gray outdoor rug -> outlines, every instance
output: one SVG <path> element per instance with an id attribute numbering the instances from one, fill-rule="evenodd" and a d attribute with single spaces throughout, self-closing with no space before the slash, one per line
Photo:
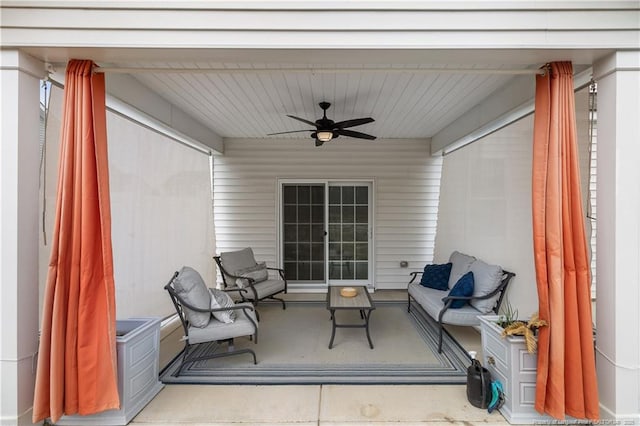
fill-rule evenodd
<path id="1" fill-rule="evenodd" d="M 182 355 L 178 356 L 161 374 L 162 383 L 183 384 L 459 384 L 466 383 L 466 369 L 470 362 L 466 352 L 448 333 L 444 333 L 442 354 L 437 354 L 437 324 L 417 306 L 412 305 L 412 313 L 407 313 L 406 302 L 377 302 L 370 321 L 370 333 L 375 349 L 370 349 L 363 328 L 337 328 L 333 349 L 327 349 L 331 333 L 331 321 L 325 302 L 287 302 L 287 310 L 282 310 L 280 303 L 261 303 L 258 307 L 260 318 L 257 345 L 245 338 L 235 339 L 235 348 L 252 348 L 256 353 L 258 364 L 254 365 L 249 353 L 191 363 L 178 378 L 172 375 L 180 365 Z M 338 323 L 361 321 L 357 311 L 336 311 Z M 201 352 L 226 351 L 227 345 L 213 343 L 197 348 Z"/>

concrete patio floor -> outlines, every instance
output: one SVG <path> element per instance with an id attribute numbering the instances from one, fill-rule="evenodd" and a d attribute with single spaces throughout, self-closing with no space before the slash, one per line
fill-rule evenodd
<path id="1" fill-rule="evenodd" d="M 505 425 L 509 423 L 497 412 L 488 413 L 471 405 L 467 399 L 465 385 L 236 385 L 167 385 L 134 419 L 130 424 L 159 426 L 170 425 L 272 425 L 285 424 L 308 425 L 420 425 Z M 465 349 L 481 352 L 480 335 L 475 329 L 467 327 L 448 327 L 449 331 Z M 394 291 L 384 290 L 373 293 L 374 300 L 406 300 L 406 291 Z M 299 293 L 286 294 L 286 300 L 324 300 L 324 295 Z"/>
<path id="2" fill-rule="evenodd" d="M 505 425 L 509 423 L 497 412 L 488 413 L 469 404 L 466 397 L 466 387 L 459 385 L 416 385 L 380 386 L 338 385 L 236 386 L 183 385 L 171 385 L 165 387 L 151 403 L 133 420 L 132 425 L 261 425 L 295 424 L 300 425 L 366 425 L 370 424 L 401 425 Z"/>

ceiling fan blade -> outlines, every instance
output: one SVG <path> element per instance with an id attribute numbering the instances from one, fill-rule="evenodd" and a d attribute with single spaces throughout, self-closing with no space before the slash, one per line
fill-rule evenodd
<path id="1" fill-rule="evenodd" d="M 334 131 L 334 132 L 340 135 L 363 139 L 374 140 L 376 139 L 376 136 L 374 136 L 360 132 L 344 129 L 338 129 Z"/>
<path id="2" fill-rule="evenodd" d="M 282 132 L 267 134 L 267 136 L 274 135 L 286 134 L 291 133 L 304 132 L 315 131 L 315 129 L 309 129 L 305 130 L 301 130 L 291 131 Z"/>
<path id="3" fill-rule="evenodd" d="M 347 120 L 335 123 L 334 127 L 341 129 L 365 124 L 370 123 L 375 121 L 374 119 L 370 117 L 365 117 L 367 118 L 363 118 Z"/>
<path id="4" fill-rule="evenodd" d="M 291 115 L 287 115 L 287 117 L 289 117 L 305 123 L 312 126 L 316 127 L 316 125 L 315 123 L 305 119 Z"/>
<path id="5" fill-rule="evenodd" d="M 316 138 L 315 141 L 315 146 L 318 147 L 322 145 L 323 145 L 324 142 Z"/>

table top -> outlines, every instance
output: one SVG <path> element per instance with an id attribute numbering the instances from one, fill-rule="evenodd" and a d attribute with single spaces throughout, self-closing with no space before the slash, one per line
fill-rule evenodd
<path id="1" fill-rule="evenodd" d="M 370 296 L 366 286 L 351 285 L 349 286 L 330 286 L 327 293 L 327 309 L 375 309 L 374 303 Z M 357 295 L 353 297 L 344 297 L 340 295 L 340 290 L 345 287 L 350 287 L 356 289 Z"/>

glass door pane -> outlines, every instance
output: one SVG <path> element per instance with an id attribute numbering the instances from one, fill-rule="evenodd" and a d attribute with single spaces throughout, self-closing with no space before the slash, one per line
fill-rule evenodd
<path id="1" fill-rule="evenodd" d="M 369 279 L 369 185 L 337 185 L 329 187 L 328 223 L 328 266 L 329 280 L 354 281 L 365 281 Z"/>
<path id="2" fill-rule="evenodd" d="M 282 220 L 283 232 L 282 238 L 285 275 L 289 281 L 320 282 L 325 282 L 325 184 L 283 184 L 282 206 L 283 210 Z"/>

